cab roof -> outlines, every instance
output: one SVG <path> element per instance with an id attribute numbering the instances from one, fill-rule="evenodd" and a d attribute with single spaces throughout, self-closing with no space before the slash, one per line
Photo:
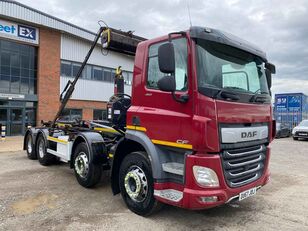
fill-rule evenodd
<path id="1" fill-rule="evenodd" d="M 216 29 L 215 29 L 204 27 L 192 26 L 189 31 L 191 37 L 194 38 L 204 39 L 206 40 L 215 42 L 231 46 L 246 51 L 262 58 L 264 62 L 267 62 L 266 54 L 261 49 L 250 43 L 236 36 L 226 32 Z"/>

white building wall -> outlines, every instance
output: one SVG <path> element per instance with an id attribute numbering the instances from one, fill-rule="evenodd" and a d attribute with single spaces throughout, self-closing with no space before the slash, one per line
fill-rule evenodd
<path id="1" fill-rule="evenodd" d="M 91 80 L 79 79 L 76 85 L 75 90 L 72 95 L 71 99 L 80 100 L 102 101 L 108 101 L 109 99 L 113 94 L 114 89 L 114 85 L 111 83 L 93 80 Z M 73 78 L 67 77 L 61 77 L 60 86 L 60 91 L 62 92 L 68 81 L 69 80 L 73 81 Z M 125 89 L 124 90 L 126 94 L 131 95 L 131 86 L 125 85 Z"/>
<path id="2" fill-rule="evenodd" d="M 99 45 L 97 45 L 87 63 L 106 67 L 115 68 L 122 65 L 122 69 L 128 71 L 132 72 L 134 63 L 134 57 L 116 52 L 110 51 L 108 53 L 105 57 L 102 53 Z M 67 34 L 62 34 L 61 39 L 61 59 L 69 60 L 70 61 L 83 62 L 84 59 L 91 46 L 91 43 L 81 39 L 71 36 Z"/>
<path id="3" fill-rule="evenodd" d="M 75 90 L 71 98 L 73 99 L 80 100 L 108 101 L 113 94 L 114 85 L 112 83 L 100 81 L 83 79 L 79 79 L 76 85 Z M 89 64 L 112 68 L 114 69 L 119 66 L 122 66 L 122 70 L 133 72 L 134 58 L 133 56 L 117 53 L 118 52 L 109 51 L 107 56 L 102 55 L 99 45 L 94 50 L 87 64 Z M 61 59 L 71 61 L 82 63 L 89 49 L 92 44 L 86 41 L 66 34 L 61 34 Z M 60 93 L 62 92 L 68 80 L 73 80 L 73 78 L 61 76 L 60 79 Z M 131 86 L 125 84 L 125 93 L 131 95 Z"/>

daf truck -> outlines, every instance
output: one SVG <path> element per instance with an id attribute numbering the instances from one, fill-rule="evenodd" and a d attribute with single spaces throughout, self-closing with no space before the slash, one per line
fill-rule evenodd
<path id="1" fill-rule="evenodd" d="M 100 180 L 102 171 L 110 171 L 112 192 L 116 195 L 120 193 L 128 208 L 136 214 L 147 216 L 156 211 L 164 204 L 168 204 L 188 209 L 206 209 L 222 205 L 235 200 L 242 200 L 254 195 L 261 188 L 269 182 L 270 176 L 269 164 L 270 158 L 270 145 L 275 135 L 275 123 L 273 119 L 271 101 L 271 74 L 275 74 L 275 66 L 268 61 L 265 53 L 253 45 L 237 37 L 216 29 L 194 26 L 185 31 L 174 32 L 164 36 L 139 42 L 135 51 L 135 58 L 131 97 L 123 92 L 123 82 L 120 69 L 117 70 L 115 94 L 107 104 L 108 121 L 77 121 L 62 124 L 60 117 L 61 113 L 72 93 L 75 85 L 92 50 L 90 50 L 74 81 L 69 83 L 64 92 L 59 110 L 53 122 L 44 122 L 42 126 L 28 129 L 25 135 L 24 147 L 30 159 L 38 159 L 41 164 L 46 166 L 61 161 L 66 162 L 74 170 L 78 183 L 85 187 L 94 187 Z M 102 36 L 105 49 L 112 40 L 110 29 L 101 27 L 91 49 Z"/>

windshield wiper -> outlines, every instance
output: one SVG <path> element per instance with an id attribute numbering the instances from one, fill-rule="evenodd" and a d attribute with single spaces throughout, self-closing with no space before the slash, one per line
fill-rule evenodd
<path id="1" fill-rule="evenodd" d="M 222 98 L 232 100 L 236 100 L 236 101 L 240 99 L 240 98 L 236 93 L 225 91 L 224 89 L 220 89 L 214 96 L 214 97 L 212 98 L 217 99 L 218 95 L 219 96 Z"/>
<path id="2" fill-rule="evenodd" d="M 228 87 L 224 87 L 224 89 L 228 89 L 237 90 L 244 92 L 251 92 L 243 88 L 232 86 L 233 87 L 230 86 L 226 86 Z"/>
<path id="3" fill-rule="evenodd" d="M 268 94 L 266 92 L 262 92 L 259 94 L 255 94 L 250 98 L 250 102 L 255 102 L 264 103 L 268 101 Z"/>

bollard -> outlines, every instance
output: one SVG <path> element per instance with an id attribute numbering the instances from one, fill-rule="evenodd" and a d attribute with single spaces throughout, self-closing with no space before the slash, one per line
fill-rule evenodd
<path id="1" fill-rule="evenodd" d="M 5 141 L 6 131 L 6 125 L 2 125 L 1 128 L 1 140 L 4 141 Z"/>

